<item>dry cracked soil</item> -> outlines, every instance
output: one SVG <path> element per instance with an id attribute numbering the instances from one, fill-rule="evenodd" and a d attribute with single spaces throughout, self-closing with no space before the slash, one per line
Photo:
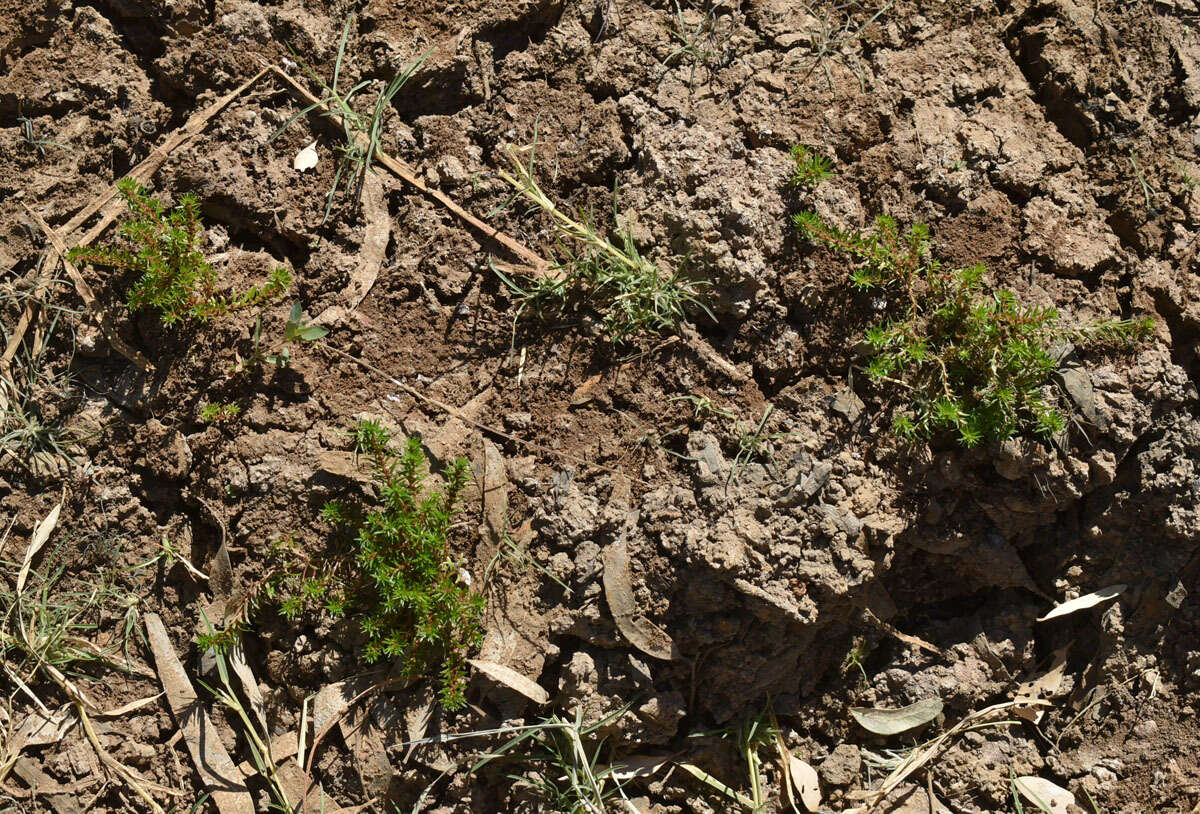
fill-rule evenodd
<path id="1" fill-rule="evenodd" d="M 265 811 L 280 803 L 256 763 L 246 724 L 213 696 L 219 677 L 196 635 L 268 573 L 275 540 L 318 552 L 330 533 L 318 514 L 327 498 L 371 489 L 344 430 L 362 415 L 424 442 L 435 469 L 466 455 L 477 475 L 450 538 L 455 567 L 486 600 L 483 639 L 470 656 L 509 668 L 530 683 L 472 668 L 464 709 L 441 709 L 428 675 L 406 680 L 366 662 L 354 627 L 314 612 L 287 619 L 268 598 L 248 615 L 240 698 L 261 712 L 293 811 L 598 812 L 597 804 L 539 789 L 531 760 L 476 761 L 512 734 L 413 744 L 412 740 L 580 717 L 593 769 L 638 765 L 602 779 L 609 811 L 690 812 L 804 810 L 781 768 L 780 749 L 814 767 L 822 811 L 1038 811 L 1013 778 L 1039 777 L 1049 812 L 1196 812 L 1200 803 L 1200 403 L 1200 10 L 1195 0 L 892 0 L 885 2 L 586 0 L 338 0 L 0 0 L 0 257 L 6 388 L 0 503 L 4 533 L 0 811 Z M 930 225 L 934 253 L 950 265 L 986 264 L 987 286 L 1060 311 L 1066 324 L 1151 315 L 1156 331 L 1132 353 L 1075 349 L 1049 384 L 1070 412 L 1070 430 L 1053 443 L 899 445 L 881 418 L 889 406 L 860 374 L 859 345 L 877 302 L 850 289 L 848 259 L 801 241 L 790 221 L 802 209 L 845 227 L 867 227 L 880 212 Z M 539 182 L 565 210 L 593 212 L 602 231 L 621 221 L 644 253 L 704 281 L 706 305 L 678 330 L 617 350 L 587 308 L 534 320 L 494 269 L 522 259 L 448 210 L 439 194 L 545 257 L 562 256 L 546 217 L 507 202 L 505 148 L 537 140 Z M 296 277 L 286 300 L 205 323 L 175 325 L 120 307 L 129 279 L 85 266 L 88 301 L 53 256 L 39 217 L 73 246 L 96 220 L 70 221 L 118 179 L 158 155 L 146 185 L 164 201 L 195 193 L 204 219 L 203 249 L 231 290 L 284 263 Z M 269 65 L 320 95 L 305 67 L 328 78 L 348 19 L 341 88 L 366 81 L 361 104 L 414 57 L 428 56 L 384 111 L 381 148 L 414 170 L 407 181 L 377 164 L 359 202 L 340 192 L 324 214 L 344 140 L 328 119 L 307 113 L 272 138 L 305 105 L 279 74 L 264 74 L 176 148 L 166 142 L 196 114 Z M 251 364 L 257 329 L 276 337 L 294 301 L 330 332 L 279 367 Z M 867 730 L 851 709 L 895 707 L 940 699 L 935 718 L 891 736 Z M 831 158 L 834 176 L 814 186 L 789 186 L 794 143 Z M 757 791 L 736 733 L 754 718 L 780 732 L 760 745 Z M 1039 622 L 1057 604 L 1114 585 L 1124 589 L 1092 607 Z M 873 794 L 901 761 L 937 745 L 885 798 Z M 1046 701 L 954 728 L 970 715 L 1030 694 Z M 197 768 L 211 746 L 229 753 L 228 772 Z M 209 403 L 237 404 L 232 421 L 203 421 Z M 29 548 L 40 522 L 62 505 L 41 551 Z M 314 142 L 318 165 L 301 173 L 292 160 Z M 153 370 L 132 364 L 118 343 L 143 353 Z M 565 769 L 542 772 L 561 791 Z M 739 791 L 735 798 L 684 765 Z M 164 666 L 163 641 L 183 671 Z M 195 690 L 180 702 L 179 675 Z"/>

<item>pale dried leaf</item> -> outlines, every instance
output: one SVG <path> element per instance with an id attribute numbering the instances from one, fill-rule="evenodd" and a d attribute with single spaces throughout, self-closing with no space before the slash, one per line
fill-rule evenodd
<path id="1" fill-rule="evenodd" d="M 1097 605 L 1111 600 L 1124 591 L 1126 585 L 1118 584 L 1095 591 L 1058 605 L 1045 615 L 1037 619 L 1037 621 L 1045 621 L 1088 609 Z"/>
<path id="2" fill-rule="evenodd" d="M 28 714 L 13 737 L 11 745 L 16 750 L 28 747 L 43 746 L 60 742 L 76 721 L 72 706 L 68 704 L 48 714 L 36 708 Z"/>
<path id="3" fill-rule="evenodd" d="M 483 475 L 481 479 L 481 486 L 484 520 L 492 542 L 495 545 L 499 543 L 506 529 L 508 508 L 507 493 L 507 478 L 504 458 L 494 443 L 484 437 L 483 442 Z"/>
<path id="4" fill-rule="evenodd" d="M 942 713 L 943 702 L 937 698 L 929 698 L 898 709 L 858 708 L 851 708 L 850 713 L 863 728 L 875 734 L 887 736 L 901 733 L 925 725 Z"/>
<path id="5" fill-rule="evenodd" d="M 355 310 L 362 302 L 375 284 L 385 257 L 391 233 L 391 221 L 382 180 L 378 174 L 369 173 L 364 181 L 361 201 L 363 218 L 365 223 L 364 234 L 359 246 L 357 266 L 350 272 L 350 279 L 342 294 L 350 311 Z"/>
<path id="6" fill-rule="evenodd" d="M 163 696 L 163 692 L 152 696 L 148 696 L 128 703 L 120 707 L 109 710 L 98 711 L 94 713 L 97 717 L 119 717 L 150 705 Z M 153 678 L 155 674 L 151 673 L 149 677 Z"/>
<path id="7" fill-rule="evenodd" d="M 31 568 L 33 560 L 36 555 L 46 543 L 57 525 L 62 507 L 61 500 L 36 527 L 30 542 L 26 550 L 16 583 L 16 593 L 21 594 Z"/>
<path id="8" fill-rule="evenodd" d="M 620 759 L 614 762 L 611 767 L 611 775 L 615 781 L 622 783 L 632 779 L 650 777 L 673 760 L 674 755 L 631 755 Z"/>
<path id="9" fill-rule="evenodd" d="M 301 172 L 314 168 L 318 162 L 318 156 L 316 148 L 317 143 L 315 140 L 308 145 L 300 150 L 296 155 L 293 162 L 294 169 Z"/>
<path id="10" fill-rule="evenodd" d="M 265 712 L 265 700 L 259 688 L 258 683 L 246 661 L 242 645 L 239 641 L 229 654 L 228 662 L 241 683 L 247 698 L 263 732 L 269 732 L 270 728 L 267 723 Z"/>
<path id="11" fill-rule="evenodd" d="M 468 663 L 492 679 L 508 687 L 538 704 L 546 704 L 550 699 L 549 693 L 534 681 L 506 666 L 494 662 L 478 659 L 468 659 Z"/>
<path id="12" fill-rule="evenodd" d="M 1022 702 L 1053 697 L 1058 694 L 1065 674 L 1068 647 L 1064 647 L 1054 651 L 1051 666 L 1045 671 L 1021 683 L 1014 694 L 1014 700 Z M 1014 714 L 1034 723 L 1039 723 L 1044 715 L 1044 711 L 1032 707 L 1015 709 Z"/>
<path id="13" fill-rule="evenodd" d="M 661 660 L 671 660 L 679 658 L 679 652 L 675 644 L 668 634 L 652 622 L 639 616 L 632 585 L 632 578 L 626 542 L 620 541 L 607 546 L 603 553 L 603 584 L 606 598 L 618 629 L 631 643 L 645 654 Z"/>
<path id="14" fill-rule="evenodd" d="M 788 758 L 788 778 L 791 785 L 796 791 L 797 795 L 807 811 L 814 812 L 819 810 L 821 798 L 818 775 L 815 769 L 808 763 L 789 753 Z"/>
<path id="15" fill-rule="evenodd" d="M 145 625 L 160 681 L 197 771 L 221 814 L 255 814 L 254 804 L 243 777 L 222 744 L 219 736 L 189 679 L 171 644 L 163 622 L 157 614 L 146 613 Z"/>
<path id="16" fill-rule="evenodd" d="M 1047 814 L 1065 814 L 1069 807 L 1075 805 L 1075 797 L 1071 792 L 1046 779 L 1035 776 L 1016 777 L 1013 782 L 1018 792 L 1021 796 Z"/>

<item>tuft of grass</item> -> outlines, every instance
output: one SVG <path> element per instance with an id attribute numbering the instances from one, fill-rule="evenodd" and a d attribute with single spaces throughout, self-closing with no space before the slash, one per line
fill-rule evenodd
<path id="1" fill-rule="evenodd" d="M 55 147 L 65 150 L 69 150 L 66 144 L 47 138 L 38 136 L 35 131 L 33 120 L 28 117 L 22 115 L 17 118 L 21 125 L 21 143 L 38 154 L 44 160 L 47 156 L 47 147 Z"/>
<path id="2" fill-rule="evenodd" d="M 818 22 L 809 33 L 813 57 L 810 67 L 801 81 L 806 81 L 818 66 L 822 68 L 831 91 L 835 90 L 835 84 L 829 64 L 830 58 L 845 57 L 846 46 L 861 41 L 867 29 L 890 9 L 896 0 L 889 0 L 860 25 L 854 25 L 854 12 L 862 8 L 862 3 L 852 0 L 846 3 L 834 5 L 825 14 L 819 14 L 810 6 L 804 3 L 799 5 Z M 840 24 L 834 15 L 845 15 Z M 865 81 L 859 70 L 860 82 L 865 87 Z M 853 60 L 859 61 L 858 55 L 852 55 Z"/>
<path id="3" fill-rule="evenodd" d="M 166 326 L 189 320 L 205 321 L 237 311 L 260 305 L 284 293 L 292 282 L 291 274 L 282 266 L 273 269 L 267 282 L 231 297 L 219 294 L 217 274 L 200 249 L 203 231 L 198 201 L 192 194 L 183 195 L 176 206 L 169 210 L 133 178 L 124 178 L 116 185 L 128 208 L 129 216 L 121 225 L 122 243 L 96 247 L 81 246 L 68 251 L 68 260 L 113 268 L 133 273 L 137 278 L 127 294 L 127 305 L 132 310 L 154 308 Z"/>
<path id="4" fill-rule="evenodd" d="M 1009 289 L 984 293 L 985 268 L 981 265 L 949 270 L 930 255 L 928 228 L 918 223 L 903 231 L 892 217 L 880 215 L 871 233 L 839 229 L 811 213 L 796 214 L 795 227 L 811 241 L 848 255 L 856 261 L 849 280 L 852 288 L 878 293 L 884 315 L 865 332 L 869 358 L 864 371 L 897 404 L 892 410 L 892 428 L 903 440 L 916 441 L 951 434 L 966 448 L 1027 433 L 1047 440 L 1065 429 L 1066 419 L 1044 387 L 1059 364 L 1050 349 L 1059 342 L 1093 343 L 1099 341 L 1131 342 L 1151 335 L 1153 320 L 1106 320 L 1076 329 L 1065 328 L 1055 308 L 1023 304 Z"/>
<path id="5" fill-rule="evenodd" d="M 378 497 L 372 505 L 356 505 L 330 500 L 320 514 L 335 530 L 333 544 L 327 552 L 314 553 L 286 537 L 275 543 L 270 573 L 248 591 L 244 606 L 231 616 L 237 621 L 201 637 L 200 647 L 225 650 L 234 645 L 254 611 L 266 601 L 277 601 L 281 614 L 293 620 L 308 612 L 355 619 L 362 637 L 366 661 L 393 660 L 406 678 L 415 678 L 430 667 L 439 667 L 441 700 L 448 709 L 463 706 L 468 652 L 481 642 L 484 598 L 459 580 L 457 564 L 450 559 L 448 535 L 470 475 L 469 463 L 460 457 L 446 469 L 441 487 L 428 482 L 426 458 L 418 438 L 410 438 L 397 449 L 389 432 L 378 422 L 362 419 L 351 430 L 356 452 L 369 462 Z"/>
<path id="6" fill-rule="evenodd" d="M 85 438 L 64 426 L 63 407 L 75 392 L 70 371 L 74 347 L 74 319 L 79 313 L 61 306 L 38 303 L 47 310 L 42 332 L 32 344 L 27 343 L 14 358 L 8 376 L 0 376 L 0 459 L 10 459 L 31 473 L 41 471 L 61 471 L 78 462 L 78 445 Z M 10 286 L 0 293 L 0 307 L 23 308 L 31 295 L 29 291 L 18 291 Z M 51 349 L 65 344 L 64 352 L 55 356 Z M 7 342 L 8 330 L 0 325 L 0 333 Z"/>
<path id="7" fill-rule="evenodd" d="M 615 242 L 602 234 L 590 212 L 578 211 L 573 215 L 560 209 L 539 185 L 535 177 L 536 137 L 534 143 L 523 150 L 529 153 L 529 163 L 523 163 L 516 148 L 508 147 L 511 170 L 502 170 L 498 175 L 516 190 L 502 208 L 520 197 L 549 218 L 563 258 L 551 273 L 519 282 L 496 269 L 498 275 L 519 301 L 517 317 L 528 310 L 540 316 L 566 311 L 574 304 L 585 304 L 601 316 L 600 328 L 613 344 L 623 344 L 645 334 L 655 335 L 676 329 L 692 309 L 701 311 L 716 319 L 700 297 L 700 288 L 707 284 L 688 280 L 676 270 L 668 271 L 640 253 L 627 224 L 623 227 L 614 196 L 614 216 L 617 238 Z"/>
<path id="8" fill-rule="evenodd" d="M 314 110 L 320 109 L 321 115 L 335 120 L 342 127 L 343 143 L 338 148 L 340 156 L 332 187 L 326 195 L 326 204 L 322 225 L 328 220 L 338 190 L 345 176 L 352 176 L 351 193 L 356 204 L 360 204 L 364 183 L 377 155 L 387 112 L 393 99 L 408 82 L 432 52 L 432 47 L 393 76 L 392 80 L 379 92 L 367 113 L 360 113 L 352 104 L 356 96 L 374 83 L 369 78 L 354 84 L 344 92 L 339 89 L 346 45 L 355 18 L 352 14 L 347 17 L 340 38 L 332 74 L 328 83 L 316 74 L 309 65 L 292 52 L 297 61 L 324 93 L 318 101 L 303 108 L 284 123 L 269 139 L 268 144 L 274 141 L 293 123 Z"/>
<path id="9" fill-rule="evenodd" d="M 87 579 L 68 575 L 66 563 L 56 563 L 61 547 L 46 555 L 45 571 L 32 571 L 22 591 L 0 588 L 0 663 L 11 681 L 18 687 L 26 687 L 38 673 L 51 680 L 86 677 L 97 667 L 128 671 L 130 645 L 139 629 L 140 601 L 122 586 L 121 571 L 113 564 L 90 572 Z M 11 573 L 17 573 L 21 564 L 3 561 L 2 566 Z"/>
<path id="10" fill-rule="evenodd" d="M 832 162 L 826 157 L 797 142 L 789 150 L 793 160 L 793 170 L 788 185 L 792 187 L 807 187 L 812 188 L 833 177 Z"/>
<path id="11" fill-rule="evenodd" d="M 729 64 L 728 46 L 732 33 L 729 29 L 722 29 L 718 12 L 719 4 L 713 4 L 703 12 L 694 25 L 689 25 L 685 19 L 684 10 L 679 1 L 675 0 L 675 12 L 672 26 L 668 29 L 671 37 L 676 46 L 663 61 L 663 65 L 669 67 L 676 64 L 690 63 L 690 71 L 688 83 L 689 89 L 694 88 L 696 73 L 699 66 L 703 65 L 710 73 Z"/>

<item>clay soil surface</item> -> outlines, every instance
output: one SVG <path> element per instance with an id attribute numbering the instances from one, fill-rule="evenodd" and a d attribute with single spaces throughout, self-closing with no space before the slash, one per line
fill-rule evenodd
<path id="1" fill-rule="evenodd" d="M 748 798 L 755 793 L 737 731 L 753 718 L 780 731 L 759 745 L 761 811 L 791 811 L 780 748 L 815 768 L 821 811 L 1018 811 L 1012 778 L 1039 777 L 1073 794 L 1075 812 L 1193 812 L 1200 806 L 1200 422 L 1196 389 L 1200 335 L 1200 13 L 1194 0 L 837 1 L 487 0 L 263 0 L 0 0 L 0 312 L 8 345 L 0 490 L 3 584 L 0 810 L 9 812 L 266 811 L 275 803 L 242 719 L 215 699 L 221 677 L 196 635 L 229 616 L 270 570 L 276 540 L 320 552 L 331 532 L 318 515 L 326 500 L 373 490 L 345 430 L 364 415 L 423 442 L 437 471 L 462 454 L 476 475 L 451 538 L 455 570 L 486 598 L 483 639 L 470 656 L 512 669 L 546 695 L 472 667 L 465 708 L 443 710 L 433 674 L 408 681 L 365 659 L 356 625 L 315 612 L 288 620 L 269 597 L 249 609 L 235 691 L 267 736 L 294 811 L 597 811 L 538 789 L 533 740 L 478 768 L 511 734 L 412 744 L 426 738 L 581 717 L 595 771 L 625 767 L 603 781 L 609 811 L 706 812 L 749 810 L 682 766 L 697 767 Z M 844 227 L 867 227 L 878 213 L 930 224 L 934 252 L 949 265 L 987 264 L 986 285 L 1059 310 L 1066 323 L 1153 316 L 1156 334 L 1131 352 L 1077 348 L 1049 384 L 1072 417 L 1061 443 L 901 446 L 888 432 L 886 399 L 864 383 L 857 347 L 880 302 L 850 289 L 848 260 L 800 240 L 790 216 L 806 209 Z M 614 348 L 587 306 L 534 318 L 495 271 L 524 260 L 439 202 L 437 192 L 544 258 L 563 256 L 543 215 L 508 201 L 505 149 L 536 137 L 538 181 L 563 210 L 593 211 L 601 231 L 625 223 L 643 253 L 704 282 L 705 303 L 681 328 Z M 203 246 L 228 290 L 243 289 L 280 263 L 295 274 L 291 291 L 262 310 L 172 326 L 122 306 L 129 278 L 84 266 L 91 303 L 50 252 L 41 217 L 72 247 L 99 218 L 67 222 L 165 145 L 170 149 L 146 184 L 164 202 L 196 194 L 206 229 Z M 414 185 L 377 163 L 358 200 L 340 191 L 324 216 L 344 140 L 329 120 L 310 113 L 271 139 L 305 104 L 278 74 L 265 73 L 174 149 L 168 137 L 267 65 L 321 95 L 302 65 L 329 78 L 349 18 L 340 87 L 367 81 L 362 110 L 398 69 L 429 53 L 383 117 L 381 149 L 413 169 Z M 294 347 L 288 367 L 252 363 L 258 319 L 265 344 L 277 342 L 293 302 L 329 334 Z M 1026 694 L 1046 699 L 1040 708 L 1009 707 L 951 735 L 882 802 L 870 796 L 901 762 L 970 715 Z M 921 726 L 888 736 L 865 730 L 851 708 L 897 708 L 936 698 L 942 711 Z M 789 187 L 794 143 L 831 158 L 834 176 L 815 186 Z M 1057 604 L 1114 585 L 1122 589 L 1094 607 L 1039 622 Z M 19 575 L 36 528 L 61 504 L 49 538 Z M 192 747 L 227 751 L 231 764 L 198 770 Z M 202 420 L 210 403 L 237 405 L 231 421 Z M 318 165 L 300 173 L 292 160 L 315 141 Z M 542 777 L 565 788 L 562 767 L 543 767 Z M 118 343 L 145 355 L 150 371 L 131 362 Z"/>

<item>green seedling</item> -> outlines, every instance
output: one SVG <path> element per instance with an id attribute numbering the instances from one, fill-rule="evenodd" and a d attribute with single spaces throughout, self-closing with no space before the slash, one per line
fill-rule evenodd
<path id="1" fill-rule="evenodd" d="M 869 380 L 888 394 L 892 407 L 892 430 L 905 441 L 926 441 L 949 433 L 966 448 L 1027 433 L 1048 440 L 1066 429 L 1066 417 L 1047 392 L 1048 379 L 1059 365 L 1051 350 L 1058 343 L 1132 342 L 1150 336 L 1155 325 L 1151 319 L 1101 321 L 1075 329 L 1065 328 L 1054 308 L 1022 304 L 1011 290 L 984 293 L 984 266 L 948 269 L 930 255 L 928 229 L 920 223 L 902 231 L 893 218 L 879 216 L 871 233 L 836 228 L 812 213 L 799 213 L 794 219 L 797 228 L 806 238 L 855 259 L 850 279 L 851 287 L 874 294 L 884 315 L 866 331 L 867 361 L 864 368 Z"/>
<path id="2" fill-rule="evenodd" d="M 360 113 L 351 104 L 357 95 L 374 83 L 370 78 L 350 86 L 344 93 L 339 89 L 347 40 L 354 20 L 352 13 L 346 21 L 340 38 L 331 79 L 327 82 L 317 75 L 308 64 L 293 53 L 297 61 L 313 81 L 321 88 L 323 95 L 318 101 L 305 107 L 285 122 L 269 139 L 268 143 L 274 142 L 291 124 L 315 110 L 340 125 L 344 142 L 338 148 L 341 154 L 332 186 L 326 196 L 326 203 L 322 225 L 328 220 L 338 190 L 345 175 L 353 176 L 351 190 L 356 204 L 360 204 L 366 178 L 379 154 L 385 119 L 394 97 L 406 85 L 432 52 L 431 48 L 393 76 L 392 80 L 378 93 L 368 113 Z"/>
<path id="3" fill-rule="evenodd" d="M 709 397 L 700 397 L 693 395 L 672 396 L 668 401 L 685 401 L 691 404 L 693 408 L 693 419 L 698 420 L 707 415 L 712 415 L 732 421 L 736 418 L 734 413 L 726 409 L 717 407 Z"/>
<path id="4" fill-rule="evenodd" d="M 201 406 L 199 413 L 200 420 L 206 423 L 223 424 L 231 422 L 241 414 L 242 408 L 236 403 L 211 402 Z"/>
<path id="5" fill-rule="evenodd" d="M 132 273 L 137 277 L 128 293 L 127 304 L 131 310 L 155 309 L 167 326 L 188 320 L 203 321 L 261 305 L 283 294 L 291 284 L 291 274 L 282 266 L 273 269 L 267 282 L 234 296 L 219 294 L 217 275 L 201 250 L 203 231 L 198 200 L 192 195 L 183 195 L 176 206 L 169 211 L 135 180 L 127 177 L 118 182 L 117 187 L 128 208 L 129 216 L 121 225 L 122 243 L 99 247 L 81 246 L 68 251 L 68 258 L 73 262 L 114 268 Z"/>
<path id="6" fill-rule="evenodd" d="M 802 144 L 793 144 L 789 151 L 793 161 L 793 171 L 788 183 L 792 188 L 805 187 L 812 188 L 833 177 L 832 162 L 824 156 L 819 154 Z"/>
<path id="7" fill-rule="evenodd" d="M 519 197 L 530 203 L 532 210 L 544 212 L 554 230 L 563 259 L 547 274 L 518 282 L 496 268 L 496 273 L 519 301 L 517 317 L 528 310 L 540 316 L 566 311 L 574 304 L 585 304 L 601 316 L 601 331 L 615 344 L 623 344 L 643 334 L 658 334 L 676 329 L 690 310 L 700 310 L 712 317 L 699 292 L 704 283 L 689 281 L 677 271 L 668 272 L 639 252 L 630 229 L 622 226 L 614 189 L 614 218 L 618 240 L 614 242 L 602 235 L 591 213 L 580 210 L 574 216 L 560 209 L 542 189 L 535 178 L 536 133 L 534 143 L 525 150 L 529 155 L 529 163 L 522 163 L 519 151 L 511 146 L 508 151 L 512 169 L 499 172 L 499 176 L 516 190 L 500 210 Z"/>
<path id="8" fill-rule="evenodd" d="M 70 150 L 66 145 L 54 140 L 37 136 L 35 132 L 33 121 L 25 116 L 18 116 L 18 120 L 21 124 L 21 142 L 32 150 L 36 151 L 41 158 L 45 159 L 47 155 L 47 147 L 51 146 L 66 150 Z"/>

